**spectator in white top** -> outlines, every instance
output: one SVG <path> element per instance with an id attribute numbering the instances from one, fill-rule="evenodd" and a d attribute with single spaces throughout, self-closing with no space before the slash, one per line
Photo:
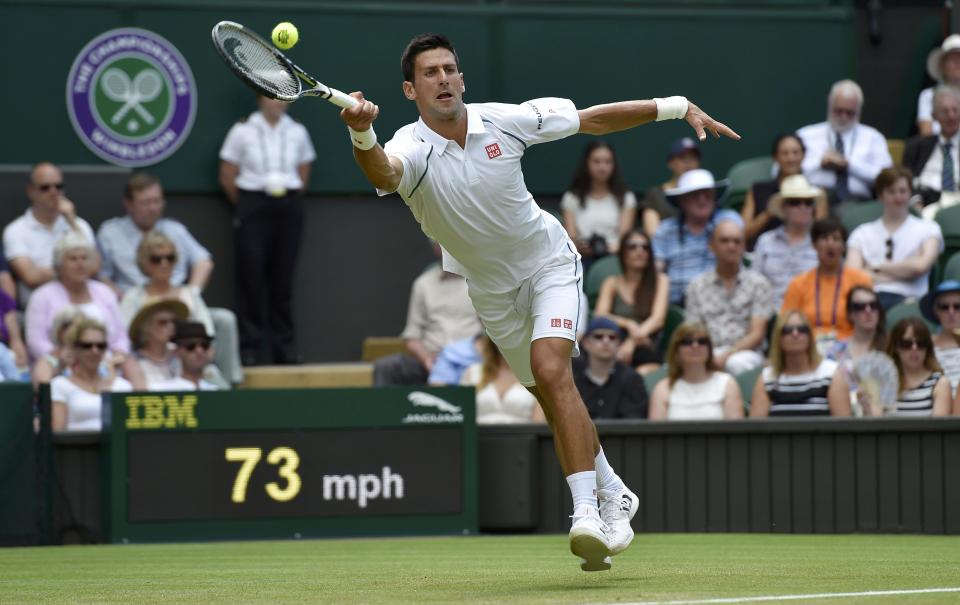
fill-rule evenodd
<path id="1" fill-rule="evenodd" d="M 286 364 L 301 363 L 296 349 L 293 313 L 293 286 L 304 218 L 303 197 L 316 154 L 306 128 L 285 114 L 289 104 L 261 96 L 257 96 L 258 110 L 231 128 L 221 148 L 219 181 L 228 198 L 235 206 L 236 275 L 237 291 L 236 309 L 239 321 L 241 355 L 245 365 L 256 365 L 263 362 Z M 267 302 L 265 310 L 261 303 L 264 298 Z"/>
<path id="2" fill-rule="evenodd" d="M 872 197 L 872 184 L 880 170 L 893 165 L 885 137 L 876 129 L 859 123 L 864 99 L 860 86 L 852 80 L 840 80 L 833 85 L 828 96 L 827 121 L 802 127 L 797 133 L 803 141 L 806 151 L 803 163 L 803 170 L 811 184 L 827 189 L 838 202 L 854 199 L 866 200 Z"/>
<path id="3" fill-rule="evenodd" d="M 883 214 L 880 218 L 857 227 L 848 238 L 847 266 L 868 272 L 874 283 L 874 288 L 882 306 L 887 309 L 907 298 L 921 298 L 928 291 L 929 272 L 944 249 L 944 239 L 939 225 L 934 221 L 918 218 L 909 213 L 909 205 L 912 192 L 910 171 L 901 165 L 883 170 L 877 178 L 877 187 L 883 206 Z"/>
<path id="4" fill-rule="evenodd" d="M 632 228 L 636 219 L 637 200 L 633 192 L 628 190 L 622 175 L 617 157 L 611 146 L 603 140 L 595 139 L 587 144 L 569 189 L 561 200 L 565 228 L 581 254 L 585 272 L 593 260 L 609 254 L 617 254 L 620 238 Z"/>
<path id="5" fill-rule="evenodd" d="M 158 391 L 204 391 L 219 390 L 218 386 L 205 378 L 205 370 L 213 359 L 213 338 L 207 332 L 203 324 L 198 322 L 176 322 L 175 332 L 172 341 L 176 347 L 175 353 L 180 362 L 180 368 L 179 375 L 169 380 L 152 385 L 151 390 Z"/>
<path id="6" fill-rule="evenodd" d="M 937 83 L 960 88 L 960 34 L 951 34 L 942 42 L 941 46 L 931 51 L 928 55 L 926 64 L 928 73 Z M 920 136 L 936 135 L 941 132 L 941 126 L 935 119 L 933 113 L 935 86 L 923 90 L 918 97 L 917 114 L 916 122 Z"/>
<path id="7" fill-rule="evenodd" d="M 52 429 L 57 432 L 86 431 L 101 431 L 102 392 L 124 392 L 133 390 L 130 382 L 116 375 L 112 364 L 108 364 L 106 373 L 102 373 L 102 365 L 108 346 L 106 330 L 102 323 L 87 318 L 81 318 L 67 331 L 66 340 L 71 352 L 70 374 L 54 377 L 51 383 L 52 415 Z"/>
<path id="8" fill-rule="evenodd" d="M 61 172 L 53 163 L 43 162 L 32 167 L 26 189 L 31 206 L 23 215 L 7 225 L 3 232 L 3 249 L 14 275 L 19 283 L 18 301 L 21 308 L 25 308 L 29 297 L 34 289 L 54 279 L 53 254 L 56 242 L 69 231 L 76 230 L 88 238 L 91 243 L 95 243 L 93 231 L 89 224 L 77 215 L 74 203 L 64 195 L 64 180 Z"/>

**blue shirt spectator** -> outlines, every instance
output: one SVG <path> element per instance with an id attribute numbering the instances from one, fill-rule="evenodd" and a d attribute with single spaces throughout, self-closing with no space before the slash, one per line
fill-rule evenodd
<path id="1" fill-rule="evenodd" d="M 709 170 L 695 169 L 681 175 L 676 188 L 664 191 L 668 200 L 680 209 L 678 216 L 663 220 L 654 236 L 652 244 L 658 268 L 666 273 L 670 281 L 670 303 L 682 305 L 687 287 L 696 276 L 714 267 L 716 259 L 709 245 L 714 226 L 723 221 L 731 221 L 743 228 L 742 217 L 729 209 L 716 209 L 716 199 L 722 195 L 727 185 L 726 181 L 716 182 Z"/>
<path id="2" fill-rule="evenodd" d="M 479 335 L 455 341 L 442 348 L 435 360 L 428 378 L 428 384 L 433 385 L 460 385 L 463 373 L 472 365 L 481 362 L 481 355 L 476 343 Z"/>

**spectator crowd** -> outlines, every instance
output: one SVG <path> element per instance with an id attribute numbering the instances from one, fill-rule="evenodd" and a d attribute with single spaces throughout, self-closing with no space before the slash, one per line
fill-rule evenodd
<path id="1" fill-rule="evenodd" d="M 560 220 L 581 255 L 591 315 L 580 322 L 579 354 L 570 370 L 591 417 L 605 419 L 698 420 L 777 416 L 960 415 L 960 275 L 944 274 L 946 243 L 938 218 L 960 200 L 960 35 L 951 35 L 929 56 L 926 68 L 937 84 L 919 94 L 916 136 L 894 155 L 883 133 L 861 122 L 865 94 L 854 80 L 837 81 L 827 91 L 825 120 L 774 137 L 767 167 L 737 191 L 702 166 L 703 152 L 695 139 L 676 139 L 666 152 L 668 178 L 638 196 L 628 188 L 625 166 L 610 143 L 597 139 L 587 142 L 556 217 L 544 211 L 542 220 Z M 0 267 L 0 379 L 51 383 L 55 429 L 98 430 L 101 391 L 224 389 L 241 382 L 243 365 L 301 362 L 294 343 L 293 278 L 303 220 L 302 196 L 316 155 L 305 127 L 287 116 L 285 104 L 259 97 L 257 111 L 231 128 L 221 149 L 220 184 L 236 208 L 237 264 L 243 266 L 234 312 L 207 306 L 202 295 L 215 266 L 210 253 L 180 221 L 166 216 L 161 182 L 147 173 L 132 174 L 123 193 L 125 214 L 105 221 L 95 232 L 66 192 L 62 171 L 49 162 L 34 165 L 25 188 L 30 207 L 4 229 Z M 536 398 L 522 386 L 483 329 L 471 304 L 465 279 L 433 265 L 413 282 L 401 352 L 375 361 L 374 384 L 475 385 L 478 423 L 545 422 Z"/>

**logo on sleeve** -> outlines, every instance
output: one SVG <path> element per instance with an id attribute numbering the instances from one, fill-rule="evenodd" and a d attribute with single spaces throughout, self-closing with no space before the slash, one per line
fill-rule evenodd
<path id="1" fill-rule="evenodd" d="M 493 159 L 502 155 L 500 148 L 498 143 L 494 143 L 486 146 L 485 149 L 489 159 Z"/>
<path id="2" fill-rule="evenodd" d="M 551 318 L 550 323 L 551 327 L 555 328 L 559 328 L 561 327 L 567 329 L 573 329 L 573 324 L 572 320 L 567 319 L 555 318 Z"/>

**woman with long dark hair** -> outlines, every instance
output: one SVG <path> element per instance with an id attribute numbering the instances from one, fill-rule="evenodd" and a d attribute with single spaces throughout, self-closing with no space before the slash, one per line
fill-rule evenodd
<path id="1" fill-rule="evenodd" d="M 614 151 L 610 145 L 602 140 L 596 139 L 591 141 L 584 147 L 584 152 L 568 191 L 564 195 L 561 201 L 564 225 L 571 239 L 575 242 L 584 262 L 584 270 L 593 259 L 617 252 L 620 238 L 633 226 L 636 219 L 636 197 L 627 187 Z"/>
<path id="2" fill-rule="evenodd" d="M 601 287 L 594 312 L 594 316 L 604 316 L 610 318 L 627 334 L 618 352 L 618 358 L 644 374 L 656 369 L 662 361 L 657 350 L 660 332 L 664 324 L 668 307 L 669 280 L 665 273 L 656 271 L 654 255 L 650 240 L 642 231 L 634 229 L 626 233 L 619 242 L 618 254 L 622 271 L 621 275 L 608 277 Z"/>
<path id="3" fill-rule="evenodd" d="M 936 359 L 933 338 L 925 322 L 920 317 L 906 317 L 898 322 L 892 330 L 886 353 L 893 359 L 898 371 L 899 385 L 896 410 L 888 412 L 893 415 L 918 417 L 950 415 L 952 401 L 949 382 Z M 864 406 L 866 411 L 873 406 Z"/>

